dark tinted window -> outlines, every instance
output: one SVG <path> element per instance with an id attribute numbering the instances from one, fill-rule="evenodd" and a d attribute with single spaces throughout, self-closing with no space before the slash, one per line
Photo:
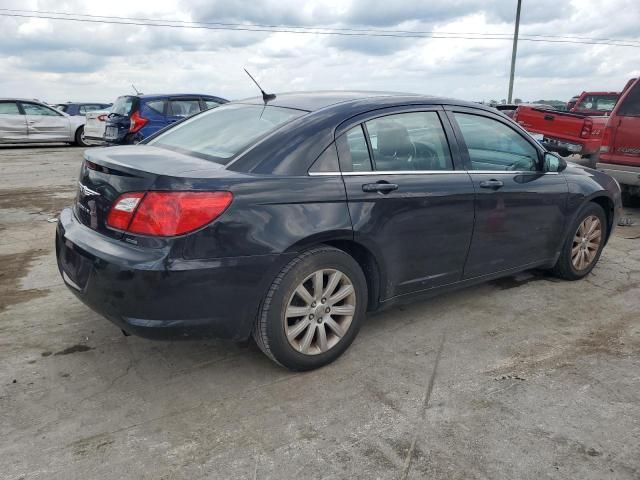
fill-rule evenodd
<path id="1" fill-rule="evenodd" d="M 113 113 L 117 115 L 126 116 L 130 115 L 132 111 L 135 97 L 127 96 L 123 96 L 117 98 L 113 105 L 111 109 L 111 113 Z"/>
<path id="2" fill-rule="evenodd" d="M 538 167 L 538 153 L 535 147 L 516 131 L 496 120 L 478 115 L 459 113 L 454 114 L 461 131 L 468 150 L 472 170 L 523 171 L 536 171 Z"/>
<path id="3" fill-rule="evenodd" d="M 440 170 L 452 170 L 453 166 L 446 138 L 438 114 L 434 112 L 409 112 L 381 117 L 365 122 L 371 145 L 374 168 L 379 171 L 417 171 Z"/>
<path id="4" fill-rule="evenodd" d="M 315 162 L 309 170 L 309 171 L 313 173 L 322 172 L 338 172 L 340 171 L 337 153 L 335 144 L 333 143 L 328 146 Z"/>
<path id="5" fill-rule="evenodd" d="M 640 81 L 634 85 L 632 92 L 630 91 L 619 108 L 618 115 L 625 116 L 640 116 Z"/>
<path id="6" fill-rule="evenodd" d="M 160 99 L 158 100 L 154 100 L 146 102 L 146 106 L 150 108 L 156 112 L 162 115 L 164 114 L 165 107 L 166 103 L 166 99 Z"/>
<path id="7" fill-rule="evenodd" d="M 344 166 L 346 171 L 372 171 L 371 164 L 366 138 L 364 134 L 362 125 L 358 125 L 344 134 L 338 139 L 339 145 L 340 157 L 343 161 Z"/>
<path id="8" fill-rule="evenodd" d="M 178 99 L 174 100 L 169 100 L 169 114 L 174 116 L 183 117 L 187 117 L 199 112 L 200 112 L 200 107 L 198 99 Z"/>
<path id="9" fill-rule="evenodd" d="M 305 111 L 269 106 L 233 104 L 228 104 L 207 111 L 193 118 L 184 121 L 149 141 L 149 145 L 168 149 L 196 156 L 224 164 L 228 163 L 231 158 L 254 143 L 262 137 L 288 122 L 307 113 Z"/>
<path id="10" fill-rule="evenodd" d="M 0 102 L 0 115 L 20 115 L 20 112 L 16 103 L 14 102 Z"/>

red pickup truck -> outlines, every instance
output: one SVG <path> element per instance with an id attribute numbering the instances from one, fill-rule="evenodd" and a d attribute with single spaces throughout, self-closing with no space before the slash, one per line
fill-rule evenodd
<path id="1" fill-rule="evenodd" d="M 575 153 L 595 159 L 598 154 L 607 117 L 601 116 L 590 116 L 585 114 L 570 112 L 561 112 L 541 107 L 525 106 L 519 106 L 512 118 L 541 142 L 548 150 L 557 152 L 563 155 L 574 154 Z"/>
<path id="2" fill-rule="evenodd" d="M 625 197 L 640 196 L 640 79 L 636 79 L 624 92 L 609 117 L 604 131 L 597 168 L 614 177 L 621 185 Z"/>

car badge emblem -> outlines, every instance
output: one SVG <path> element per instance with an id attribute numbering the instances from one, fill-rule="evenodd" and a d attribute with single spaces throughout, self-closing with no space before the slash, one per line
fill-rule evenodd
<path id="1" fill-rule="evenodd" d="M 79 189 L 83 196 L 98 196 L 101 194 L 100 193 L 89 188 L 82 184 L 83 183 L 78 182 Z"/>

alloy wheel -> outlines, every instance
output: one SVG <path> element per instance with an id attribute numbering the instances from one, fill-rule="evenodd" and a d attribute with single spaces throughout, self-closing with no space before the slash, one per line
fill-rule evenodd
<path id="1" fill-rule="evenodd" d="M 602 239 L 602 225 L 600 219 L 594 215 L 590 215 L 583 220 L 579 226 L 573 239 L 571 254 L 572 266 L 579 271 L 584 270 L 592 264 L 599 250 Z"/>
<path id="2" fill-rule="evenodd" d="M 303 280 L 296 288 L 288 301 L 284 316 L 284 326 L 287 339 L 290 345 L 297 351 L 306 355 L 318 355 L 331 349 L 347 334 L 353 319 L 356 309 L 356 296 L 353 284 L 347 275 L 335 269 L 322 269 L 314 272 Z"/>

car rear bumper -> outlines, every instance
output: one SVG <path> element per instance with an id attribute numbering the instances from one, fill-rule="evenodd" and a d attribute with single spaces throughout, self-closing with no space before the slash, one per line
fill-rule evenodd
<path id="1" fill-rule="evenodd" d="M 631 186 L 640 186 L 640 167 L 606 163 L 598 163 L 596 166 L 597 170 L 604 172 L 617 180 L 619 184 Z"/>
<path id="2" fill-rule="evenodd" d="M 289 260 L 288 255 L 264 255 L 192 261 L 174 257 L 165 249 L 141 248 L 103 236 L 78 222 L 70 208 L 61 212 L 56 235 L 56 255 L 60 272 L 66 285 L 86 305 L 129 333 L 148 338 L 165 339 L 214 337 L 242 340 L 249 336 L 262 299 L 277 271 Z"/>
<path id="3" fill-rule="evenodd" d="M 564 153 L 565 152 L 572 153 L 585 154 L 590 153 L 584 151 L 585 149 L 583 145 L 581 144 L 559 139 L 544 136 L 541 142 L 542 144 L 547 150 Z"/>

